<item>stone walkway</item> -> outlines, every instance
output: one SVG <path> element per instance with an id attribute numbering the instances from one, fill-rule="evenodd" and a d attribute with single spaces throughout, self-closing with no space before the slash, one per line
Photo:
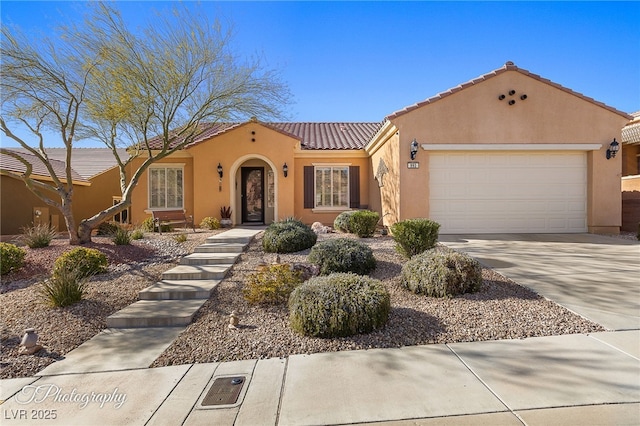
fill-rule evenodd
<path id="1" fill-rule="evenodd" d="M 178 336 L 192 321 L 195 314 L 209 298 L 215 288 L 227 274 L 242 252 L 256 234 L 263 230 L 260 226 L 250 228 L 235 228 L 217 235 L 207 238 L 206 243 L 196 247 L 194 253 L 183 257 L 179 265 L 163 273 L 162 280 L 141 291 L 138 296 L 140 300 L 108 317 L 107 322 L 108 328 L 66 355 L 64 360 L 53 363 L 36 375 L 42 376 L 77 373 L 123 370 L 148 367 Z"/>

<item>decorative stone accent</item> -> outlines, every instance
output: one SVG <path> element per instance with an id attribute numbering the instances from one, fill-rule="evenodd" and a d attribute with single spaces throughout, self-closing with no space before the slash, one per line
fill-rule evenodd
<path id="1" fill-rule="evenodd" d="M 231 329 L 237 329 L 239 324 L 240 318 L 239 313 L 235 310 L 233 310 L 229 317 L 229 323 L 228 328 Z"/>
<path id="2" fill-rule="evenodd" d="M 35 332 L 35 328 L 26 329 L 20 345 L 19 354 L 24 355 L 30 355 L 35 353 L 42 349 L 41 345 L 37 344 L 38 336 Z"/>
<path id="3" fill-rule="evenodd" d="M 324 234 L 331 233 L 332 229 L 331 227 L 325 226 L 323 225 L 319 222 L 314 222 L 311 227 L 312 230 L 317 234 Z"/>

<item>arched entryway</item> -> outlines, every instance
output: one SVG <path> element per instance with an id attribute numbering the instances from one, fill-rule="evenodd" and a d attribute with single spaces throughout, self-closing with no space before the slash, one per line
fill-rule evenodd
<path id="1" fill-rule="evenodd" d="M 240 158 L 232 165 L 231 172 L 234 178 L 230 184 L 234 224 L 257 225 L 272 223 L 277 216 L 277 181 L 278 177 L 273 164 L 269 159 L 263 156 L 254 154 Z"/>

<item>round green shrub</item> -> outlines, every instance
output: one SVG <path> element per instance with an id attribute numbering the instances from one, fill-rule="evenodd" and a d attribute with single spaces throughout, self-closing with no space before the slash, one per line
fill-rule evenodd
<path id="1" fill-rule="evenodd" d="M 350 217 L 349 227 L 351 232 L 362 238 L 369 238 L 373 236 L 380 217 L 377 212 L 366 210 L 359 210 L 352 214 Z"/>
<path id="2" fill-rule="evenodd" d="M 200 227 L 203 228 L 211 230 L 215 230 L 220 228 L 221 226 L 220 222 L 217 218 L 213 217 L 206 217 L 200 222 Z"/>
<path id="3" fill-rule="evenodd" d="M 432 297 L 449 297 L 477 291 L 483 282 L 481 266 L 476 260 L 465 254 L 446 249 L 433 249 L 414 256 L 403 265 L 401 276 L 401 284 L 412 292 Z"/>
<path id="4" fill-rule="evenodd" d="M 0 275 L 6 274 L 14 270 L 18 270 L 22 267 L 26 254 L 25 250 L 15 245 L 10 243 L 0 242 Z"/>
<path id="5" fill-rule="evenodd" d="M 312 278 L 294 290 L 289 299 L 289 310 L 290 322 L 292 329 L 306 336 L 319 337 L 341 337 L 370 332 L 383 326 L 387 322 L 390 309 L 390 295 L 381 281 L 354 274 L 341 273 Z"/>
<path id="6" fill-rule="evenodd" d="M 76 271 L 78 279 L 89 276 L 106 272 L 108 264 L 105 254 L 95 249 L 79 247 L 66 252 L 56 259 L 54 264 L 53 275 L 60 275 L 64 271 Z"/>
<path id="7" fill-rule="evenodd" d="M 305 250 L 313 246 L 317 240 L 317 236 L 309 226 L 296 219 L 289 218 L 284 220 L 272 223 L 267 228 L 264 233 L 262 241 L 262 245 L 265 252 L 286 253 L 290 253 Z"/>
<path id="8" fill-rule="evenodd" d="M 302 283 L 301 272 L 292 269 L 291 265 L 287 264 L 275 264 L 266 267 L 259 271 L 249 276 L 243 290 L 243 294 L 248 303 L 255 304 L 278 304 L 285 303 L 288 299 L 290 294 L 296 287 Z"/>
<path id="9" fill-rule="evenodd" d="M 340 232 L 347 233 L 351 232 L 350 226 L 351 216 L 358 211 L 352 210 L 348 210 L 350 211 L 345 211 L 339 214 L 335 219 L 333 225 L 334 229 Z"/>
<path id="10" fill-rule="evenodd" d="M 134 240 L 139 240 L 144 238 L 144 231 L 141 229 L 134 229 L 131 233 L 131 239 Z"/>
<path id="11" fill-rule="evenodd" d="M 432 248 L 435 247 L 438 237 L 440 224 L 434 221 L 420 218 L 421 219 L 410 219 L 395 223 L 390 228 L 393 237 L 396 243 L 396 247 L 397 251 L 408 258 Z"/>
<path id="12" fill-rule="evenodd" d="M 319 266 L 319 274 L 324 275 L 340 272 L 352 272 L 364 276 L 376 268 L 376 261 L 370 247 L 356 240 L 347 238 L 338 238 L 324 241 L 314 246 L 311 251 L 308 257 L 308 261 Z"/>

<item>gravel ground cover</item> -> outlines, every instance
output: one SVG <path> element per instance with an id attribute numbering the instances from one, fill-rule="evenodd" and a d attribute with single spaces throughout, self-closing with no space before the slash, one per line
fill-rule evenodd
<path id="1" fill-rule="evenodd" d="M 146 233 L 144 239 L 135 241 L 130 245 L 116 246 L 107 237 L 93 237 L 93 242 L 84 246 L 102 250 L 108 256 L 109 266 L 107 273 L 95 276 L 91 280 L 84 300 L 74 305 L 63 308 L 51 308 L 44 304 L 37 291 L 40 283 L 49 276 L 55 259 L 72 248 L 64 238 L 54 239 L 49 247 L 27 250 L 24 268 L 1 277 L 0 289 L 0 378 L 28 377 L 33 375 L 94 336 L 106 327 L 106 318 L 113 313 L 137 301 L 138 292 L 157 281 L 162 273 L 177 264 L 181 257 L 190 253 L 208 237 L 222 231 L 199 231 L 186 233 L 188 240 L 179 244 L 172 238 L 180 232 L 157 234 Z M 19 344 L 26 328 L 35 328 L 44 349 L 33 355 L 18 355 Z"/>
<path id="2" fill-rule="evenodd" d="M 262 253 L 260 233 L 197 315 L 194 321 L 166 351 L 154 362 L 153 366 L 275 357 L 284 357 L 294 354 L 452 342 L 486 340 L 601 331 L 602 327 L 586 320 L 518 285 L 489 269 L 483 270 L 484 284 L 479 292 L 452 299 L 432 299 L 414 295 L 399 287 L 398 278 L 404 259 L 395 252 L 393 240 L 388 236 L 360 240 L 372 246 L 379 265 L 372 276 L 383 281 L 391 293 L 392 309 L 389 321 L 384 329 L 369 334 L 337 339 L 319 339 L 300 336 L 289 329 L 287 308 L 283 306 L 268 307 L 247 305 L 241 293 L 246 276 L 261 266 L 276 261 L 276 255 Z M 0 378 L 30 377 L 106 328 L 106 317 L 136 301 L 138 292 L 159 279 L 161 273 L 176 265 L 181 257 L 190 253 L 208 237 L 225 230 L 211 231 L 200 230 L 195 234 L 188 231 L 186 243 L 177 243 L 173 238 L 176 234 L 146 234 L 143 240 L 135 241 L 129 246 L 116 246 L 107 238 L 95 237 L 89 247 L 100 249 L 108 255 L 110 265 L 108 272 L 91 279 L 86 300 L 66 308 L 50 308 L 43 304 L 37 293 L 38 284 L 50 274 L 54 259 L 71 248 L 65 239 L 54 240 L 50 247 L 28 251 L 25 267 L 19 271 L 3 276 L 0 287 Z M 18 347 L 25 328 L 35 327 L 45 348 L 33 356 L 18 355 Z M 236 330 L 227 329 L 228 317 L 233 309 L 241 312 L 241 327 Z M 308 251 L 279 256 L 280 262 L 305 262 Z M 341 234 L 328 234 L 319 236 L 319 240 L 346 236 Z M 631 239 L 631 235 L 624 234 L 620 237 Z"/>
<path id="3" fill-rule="evenodd" d="M 195 320 L 163 354 L 153 363 L 153 367 L 181 364 L 281 357 L 297 354 L 376 348 L 387 348 L 426 344 L 524 338 L 528 337 L 603 331 L 602 327 L 579 316 L 519 285 L 490 269 L 483 269 L 484 282 L 479 292 L 450 299 L 437 299 L 416 295 L 399 286 L 399 276 L 404 260 L 395 250 L 392 237 L 378 237 L 360 240 L 372 247 L 377 261 L 377 269 L 370 275 L 383 281 L 391 295 L 392 310 L 387 325 L 382 329 L 368 334 L 342 338 L 325 339 L 304 337 L 293 332 L 288 325 L 288 312 L 286 306 L 253 306 L 246 303 L 241 292 L 247 275 L 255 272 L 261 265 L 275 262 L 288 263 L 304 263 L 309 250 L 293 254 L 265 254 L 261 248 L 261 234 L 259 234 L 229 274 L 197 314 Z M 241 313 L 240 329 L 228 329 L 229 315 L 234 310 Z M 319 235 L 318 241 L 346 236 L 342 234 Z"/>

